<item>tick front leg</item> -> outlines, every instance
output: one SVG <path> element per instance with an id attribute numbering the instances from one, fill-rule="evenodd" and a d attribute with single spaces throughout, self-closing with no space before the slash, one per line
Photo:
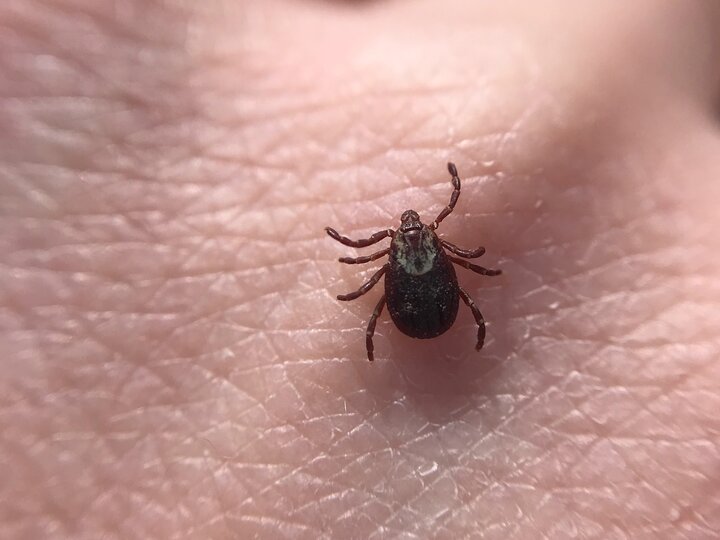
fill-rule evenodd
<path id="1" fill-rule="evenodd" d="M 348 301 L 353 300 L 365 294 L 377 283 L 388 268 L 390 264 L 386 264 L 378 270 L 370 279 L 370 280 L 361 286 L 358 290 L 348 294 L 344 295 L 338 295 L 336 299 L 343 301 Z"/>
<path id="2" fill-rule="evenodd" d="M 486 332 L 484 318 L 474 302 L 465 290 L 459 287 L 459 294 L 464 302 L 471 310 L 478 327 L 476 349 L 478 351 L 483 348 Z"/>
<path id="3" fill-rule="evenodd" d="M 461 183 L 455 166 L 453 163 L 449 162 L 447 166 L 452 178 L 451 179 L 454 189 L 449 203 L 431 224 L 430 227 L 433 230 L 437 228 L 441 221 L 447 217 L 453 210 L 458 200 L 461 188 Z"/>
<path id="4" fill-rule="evenodd" d="M 482 256 L 485 252 L 485 247 L 480 247 L 474 250 L 469 250 L 460 248 L 452 243 L 445 240 L 441 239 L 441 244 L 449 251 L 461 257 L 466 258 L 476 258 Z"/>
<path id="5" fill-rule="evenodd" d="M 386 296 L 383 295 L 377 305 L 369 321 L 366 333 L 366 343 L 367 355 L 370 362 L 374 361 L 374 349 L 373 338 L 377 320 L 383 310 L 386 300 Z"/>
<path id="6" fill-rule="evenodd" d="M 325 230 L 329 236 L 343 244 L 352 247 L 365 247 L 376 243 L 387 237 L 392 237 L 394 234 L 394 230 L 388 229 L 374 233 L 371 237 L 367 239 L 353 240 L 341 235 L 336 231 L 330 227 L 326 227 Z"/>
<path id="7" fill-rule="evenodd" d="M 391 248 L 387 248 L 367 256 L 363 256 L 355 258 L 349 257 L 345 257 L 339 258 L 339 262 L 349 264 L 361 264 L 373 261 L 384 256 L 388 254 Z"/>
<path id="8" fill-rule="evenodd" d="M 489 276 L 495 276 L 499 275 L 503 272 L 498 269 L 488 269 L 457 258 L 456 257 L 448 256 L 449 260 L 458 265 L 482 275 Z"/>

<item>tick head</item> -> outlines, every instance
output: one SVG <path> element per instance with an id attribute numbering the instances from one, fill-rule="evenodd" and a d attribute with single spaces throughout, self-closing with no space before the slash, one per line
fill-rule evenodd
<path id="1" fill-rule="evenodd" d="M 401 222 L 400 231 L 404 233 L 413 230 L 420 230 L 423 228 L 423 224 L 421 223 L 419 214 L 413 210 L 407 210 L 402 214 L 401 218 Z"/>
<path id="2" fill-rule="evenodd" d="M 401 217 L 401 225 L 393 239 L 393 244 L 391 248 L 392 257 L 402 268 L 407 273 L 413 275 L 423 275 L 433 268 L 434 262 L 437 257 L 438 251 L 436 247 L 436 237 L 430 228 L 421 222 L 418 213 L 413 210 L 406 210 Z"/>

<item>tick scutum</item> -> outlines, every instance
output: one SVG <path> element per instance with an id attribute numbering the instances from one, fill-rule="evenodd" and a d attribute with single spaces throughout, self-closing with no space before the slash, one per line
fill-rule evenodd
<path id="1" fill-rule="evenodd" d="M 424 339 L 439 336 L 451 327 L 456 318 L 459 304 L 459 294 L 456 273 L 434 232 L 418 221 L 416 225 L 397 231 L 391 243 L 388 269 L 385 276 L 385 287 L 388 310 L 394 323 L 400 331 L 409 336 Z"/>

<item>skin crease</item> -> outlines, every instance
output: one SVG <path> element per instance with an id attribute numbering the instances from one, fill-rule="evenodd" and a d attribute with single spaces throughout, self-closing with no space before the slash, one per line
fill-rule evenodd
<path id="1" fill-rule="evenodd" d="M 720 259 L 718 95 L 720 15 L 716 2 L 445 2 L 386 0 L 371 2 L 303 1 L 177 2 L 62 0 L 50 3 L 9 0 L 0 3 L 0 311 L 0 526 L 3 538 L 689 538 L 714 538 L 720 527 Z M 485 349 L 474 352 L 475 325 L 464 304 L 451 330 L 435 340 L 412 340 L 393 328 L 386 311 L 377 325 L 374 365 L 365 360 L 364 330 L 382 287 L 348 304 L 334 298 L 357 288 L 383 261 L 361 267 L 341 265 L 336 258 L 373 252 L 342 247 L 324 234 L 325 225 L 355 239 L 398 224 L 402 211 L 413 207 L 428 224 L 451 196 L 446 161 L 456 162 L 464 186 L 456 210 L 439 227 L 439 235 L 464 248 L 487 247 L 478 263 L 505 272 L 492 280 L 458 268 L 459 280 L 489 320 Z"/>

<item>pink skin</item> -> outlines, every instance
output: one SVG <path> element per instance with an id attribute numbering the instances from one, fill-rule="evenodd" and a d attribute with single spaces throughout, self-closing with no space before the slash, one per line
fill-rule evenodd
<path id="1" fill-rule="evenodd" d="M 0 359 L 0 528 L 3 538 L 394 538 L 598 538 L 714 538 L 720 527 L 720 143 L 718 135 L 720 9 L 717 2 L 657 0 L 578 2 L 375 1 L 274 0 L 227 2 L 64 0 L 44 2 L 0 1 Z M 436 340 L 412 340 L 393 328 L 386 311 L 378 321 L 373 365 L 365 357 L 365 326 L 383 290 L 378 288 L 350 304 L 334 298 L 355 289 L 381 265 L 345 266 L 337 258 L 371 253 L 340 246 L 322 231 L 326 224 L 355 239 L 398 224 L 402 211 L 413 207 L 428 224 L 447 202 L 451 187 L 444 163 L 455 161 L 464 185 L 457 206 L 437 234 L 463 248 L 487 247 L 482 264 L 505 274 L 490 280 L 458 268 L 459 279 L 488 320 L 488 341 L 478 354 L 472 313 L 463 305 L 454 327 Z"/>

